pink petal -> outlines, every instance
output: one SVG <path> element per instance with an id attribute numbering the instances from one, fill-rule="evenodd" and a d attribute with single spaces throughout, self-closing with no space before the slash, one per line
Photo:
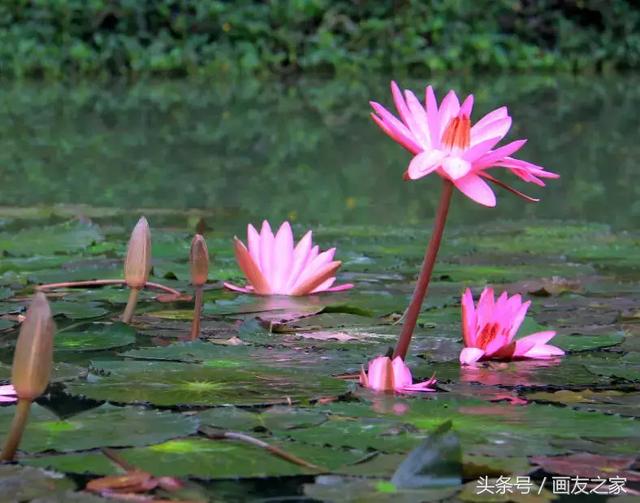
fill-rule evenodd
<path id="1" fill-rule="evenodd" d="M 508 116 L 508 112 L 507 107 L 503 106 L 487 114 L 480 119 L 471 129 L 471 133 L 472 137 L 478 131 L 482 129 L 487 125 L 499 119 L 504 118 Z"/>
<path id="2" fill-rule="evenodd" d="M 284 287 L 292 271 L 293 253 L 293 234 L 289 222 L 285 221 L 281 225 L 275 237 L 274 244 L 274 252 L 272 256 L 272 273 L 273 279 L 270 285 L 275 293 L 286 293 Z"/>
<path id="3" fill-rule="evenodd" d="M 418 154 L 411 160 L 407 172 L 410 179 L 419 179 L 429 174 L 437 169 L 445 155 L 443 152 L 436 150 L 429 150 Z"/>
<path id="4" fill-rule="evenodd" d="M 371 105 L 380 117 L 374 114 L 370 114 L 374 120 L 384 132 L 397 142 L 413 153 L 421 152 L 422 148 L 407 127 L 403 124 L 379 104 L 371 101 Z"/>
<path id="5" fill-rule="evenodd" d="M 14 397 L 0 396 L 0 403 L 12 403 L 17 401 L 19 399 L 16 397 Z"/>
<path id="6" fill-rule="evenodd" d="M 461 351 L 459 359 L 461 364 L 465 365 L 469 365 L 475 363 L 483 357 L 485 353 L 482 349 L 470 347 L 465 348 Z"/>
<path id="7" fill-rule="evenodd" d="M 504 137 L 510 129 L 512 122 L 511 117 L 505 117 L 489 123 L 480 128 L 472 127 L 471 130 L 471 144 L 474 145 L 491 138 L 498 138 L 498 141 Z"/>
<path id="8" fill-rule="evenodd" d="M 272 260 L 274 240 L 274 236 L 268 221 L 264 220 L 262 226 L 260 236 L 260 263 L 256 263 L 259 267 L 264 277 L 271 286 L 273 278 L 272 264 Z"/>
<path id="9" fill-rule="evenodd" d="M 426 110 L 429 127 L 431 143 L 432 148 L 440 148 L 440 128 L 438 107 L 437 102 L 432 86 L 427 86 L 425 93 L 425 98 Z"/>
<path id="10" fill-rule="evenodd" d="M 479 204 L 490 207 L 494 207 L 496 203 L 495 195 L 489 185 L 477 175 L 473 174 L 470 174 L 465 177 L 454 181 L 455 186 L 465 195 Z"/>
<path id="11" fill-rule="evenodd" d="M 239 239 L 235 238 L 235 252 L 237 263 L 254 289 L 257 294 L 270 294 L 271 290 L 270 286 L 260 269 L 254 261 L 244 245 Z"/>
<path id="12" fill-rule="evenodd" d="M 481 328 L 489 322 L 493 321 L 493 311 L 495 303 L 494 296 L 494 290 L 490 287 L 485 287 L 481 293 L 477 306 L 477 327 Z"/>
<path id="13" fill-rule="evenodd" d="M 544 344 L 542 345 L 537 345 L 530 349 L 524 356 L 527 358 L 538 359 L 542 359 L 549 358 L 557 356 L 562 356 L 566 353 L 563 350 L 553 345 Z"/>
<path id="14" fill-rule="evenodd" d="M 460 111 L 459 114 L 464 115 L 467 117 L 470 117 L 472 112 L 474 101 L 474 96 L 471 94 L 467 96 L 467 97 L 464 101 L 460 107 Z"/>
<path id="15" fill-rule="evenodd" d="M 462 158 L 455 156 L 447 156 L 442 162 L 442 171 L 454 182 L 466 176 L 470 171 L 472 167 L 470 163 Z"/>
<path id="16" fill-rule="evenodd" d="M 321 267 L 315 274 L 305 281 L 296 285 L 292 291 L 289 294 L 294 296 L 305 295 L 311 292 L 326 280 L 334 275 L 341 265 L 341 261 L 334 261 Z"/>
<path id="17" fill-rule="evenodd" d="M 419 141 L 422 146 L 425 150 L 431 148 L 430 132 L 429 129 L 428 118 L 425 110 L 415 95 L 410 91 L 406 89 L 405 94 L 406 102 L 409 108 L 415 127 L 415 129 L 412 128 L 414 135 Z"/>
<path id="18" fill-rule="evenodd" d="M 476 338 L 476 317 L 475 308 L 471 291 L 468 287 L 462 297 L 462 321 L 463 337 L 465 346 L 470 347 L 474 346 Z"/>
<path id="19" fill-rule="evenodd" d="M 300 240 L 296 246 L 293 253 L 293 263 L 289 277 L 289 278 L 286 284 L 286 289 L 290 290 L 296 282 L 308 261 L 312 245 L 312 231 L 308 231 Z"/>
<path id="20" fill-rule="evenodd" d="M 255 228 L 250 224 L 248 224 L 247 231 L 247 235 L 248 239 L 247 243 L 249 252 L 251 256 L 256 264 L 260 264 L 260 236 Z"/>
<path id="21" fill-rule="evenodd" d="M 311 293 L 319 293 L 327 290 L 333 285 L 336 280 L 336 278 L 335 277 L 331 277 L 314 289 Z"/>
<path id="22" fill-rule="evenodd" d="M 526 336 L 516 340 L 516 349 L 514 355 L 521 357 L 526 355 L 535 346 L 544 345 L 556 335 L 556 331 L 543 331 Z"/>
<path id="23" fill-rule="evenodd" d="M 526 316 L 526 314 L 531 303 L 531 301 L 528 301 L 522 304 L 521 304 L 516 313 L 511 320 L 511 326 L 509 332 L 510 339 L 514 337 L 522 324 Z"/>
<path id="24" fill-rule="evenodd" d="M 486 154 L 475 161 L 474 166 L 478 169 L 489 167 L 493 165 L 498 161 L 510 155 L 520 149 L 527 141 L 523 139 L 514 141 L 497 149 Z"/>
<path id="25" fill-rule="evenodd" d="M 393 359 L 392 364 L 394 379 L 394 389 L 402 388 L 405 386 L 410 386 L 413 381 L 410 369 L 408 367 L 405 363 L 402 358 L 399 356 Z"/>
<path id="26" fill-rule="evenodd" d="M 460 108 L 458 98 L 454 91 L 452 89 L 445 97 L 442 102 L 439 111 L 439 121 L 440 125 L 439 138 L 441 137 L 452 118 L 458 116 Z"/>
<path id="27" fill-rule="evenodd" d="M 404 99 L 402 92 L 396 83 L 392 80 L 391 85 L 391 89 L 395 105 L 402 120 L 404 122 L 411 132 L 411 136 L 415 139 L 418 144 L 422 145 L 420 133 L 420 127 L 416 119 L 411 112 Z"/>
<path id="28" fill-rule="evenodd" d="M 248 287 L 240 287 L 231 283 L 227 282 L 224 282 L 223 284 L 225 288 L 226 288 L 233 291 L 244 293 L 254 293 L 253 289 L 249 289 Z"/>
<path id="29" fill-rule="evenodd" d="M 0 395 L 15 395 L 16 391 L 13 385 L 9 384 L 10 385 L 1 385 L 0 388 Z"/>
<path id="30" fill-rule="evenodd" d="M 467 149 L 462 155 L 464 159 L 472 163 L 473 163 L 479 158 L 486 154 L 499 142 L 500 138 L 490 138 L 486 140 L 476 144 Z"/>
<path id="31" fill-rule="evenodd" d="M 346 284 L 337 285 L 330 288 L 326 289 L 326 291 L 331 292 L 338 292 L 348 290 L 354 287 L 354 285 L 350 283 L 346 283 Z"/>
<path id="32" fill-rule="evenodd" d="M 393 373 L 391 361 L 388 357 L 378 357 L 369 362 L 367 375 L 368 383 L 368 387 L 375 390 L 393 390 Z"/>

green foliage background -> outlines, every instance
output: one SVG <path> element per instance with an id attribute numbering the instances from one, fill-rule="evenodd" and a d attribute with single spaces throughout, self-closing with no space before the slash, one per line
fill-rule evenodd
<path id="1" fill-rule="evenodd" d="M 627 0 L 270 0 L 3 0 L 0 4 L 0 74 L 4 76 L 44 76 L 54 78 L 65 76 L 142 75 L 217 75 L 229 73 L 260 75 L 312 72 L 336 74 L 392 71 L 413 74 L 451 70 L 544 70 L 581 71 L 637 68 L 640 61 L 640 4 Z"/>

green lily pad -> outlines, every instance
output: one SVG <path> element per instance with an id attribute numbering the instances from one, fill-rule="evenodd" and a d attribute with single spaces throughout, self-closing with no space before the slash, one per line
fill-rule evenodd
<path id="1" fill-rule="evenodd" d="M 624 336 L 621 332 L 615 334 L 593 335 L 562 335 L 554 337 L 550 343 L 559 347 L 567 351 L 575 352 L 580 351 L 586 351 L 614 346 L 619 344 L 624 341 Z"/>
<path id="2" fill-rule="evenodd" d="M 120 456 L 137 467 L 158 476 L 186 476 L 210 479 L 287 476 L 315 473 L 312 469 L 302 467 L 277 457 L 260 448 L 233 440 L 211 440 L 203 438 L 182 438 L 142 448 L 125 449 L 117 450 Z M 98 453 L 89 453 L 81 455 L 72 454 L 31 458 L 23 462 L 33 466 L 59 469 L 67 473 L 89 473 L 99 475 L 112 475 L 117 473 L 117 469 L 105 457 Z M 273 444 L 309 462 L 329 469 L 355 462 L 363 456 L 362 452 L 313 447 L 289 442 L 270 442 Z"/>
<path id="3" fill-rule="evenodd" d="M 319 410 L 295 407 L 273 406 L 260 413 L 256 413 L 234 407 L 220 407 L 207 410 L 198 414 L 197 416 L 201 424 L 229 430 L 244 431 L 253 431 L 268 430 L 272 432 L 285 432 L 290 430 L 315 427 L 327 421 L 327 415 Z"/>
<path id="4" fill-rule="evenodd" d="M 131 326 L 119 322 L 111 324 L 93 324 L 83 331 L 75 332 L 67 332 L 65 331 L 57 333 L 54 340 L 54 346 L 57 351 L 94 351 L 115 348 L 129 345 L 135 342 L 136 338 L 136 331 Z"/>
<path id="5" fill-rule="evenodd" d="M 67 388 L 70 393 L 95 399 L 124 403 L 150 403 L 163 406 L 172 405 L 249 405 L 286 403 L 290 400 L 307 400 L 329 395 L 339 395 L 345 393 L 348 385 L 343 381 L 319 374 L 301 373 L 295 370 L 262 367 L 212 366 L 166 362 L 142 361 L 106 361 L 93 363 L 87 383 L 68 383 Z"/>
<path id="6" fill-rule="evenodd" d="M 34 404 L 31 409 L 30 418 L 20 446 L 21 450 L 32 453 L 53 450 L 61 452 L 90 449 L 98 447 L 141 446 L 196 432 L 198 425 L 197 419 L 176 413 L 132 407 L 117 407 L 106 404 L 62 420 L 41 406 Z M 0 436 L 4 437 L 8 431 L 15 407 L 1 407 L 0 412 Z M 121 434 L 126 430 L 126 435 Z"/>
<path id="7" fill-rule="evenodd" d="M 108 310 L 100 306 L 99 304 L 91 302 L 79 303 L 62 301 L 50 302 L 50 306 L 55 316 L 61 315 L 73 320 L 95 318 L 103 316 L 108 313 Z"/>
<path id="8" fill-rule="evenodd" d="M 21 255 L 25 256 L 60 253 L 67 253 L 84 249 L 93 243 L 104 239 L 99 227 L 93 224 L 76 221 L 39 228 L 30 228 L 14 233 L 0 233 L 0 250 L 11 255 Z"/>
<path id="9" fill-rule="evenodd" d="M 62 474 L 31 467 L 24 467 L 16 465 L 0 465 L 0 487 L 2 491 L 0 495 L 0 501 L 7 502 L 30 501 L 40 497 L 52 496 L 75 488 L 75 484 Z"/>

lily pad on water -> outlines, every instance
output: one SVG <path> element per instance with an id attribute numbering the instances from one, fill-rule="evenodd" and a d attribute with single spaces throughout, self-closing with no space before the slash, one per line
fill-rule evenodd
<path id="1" fill-rule="evenodd" d="M 78 414 L 63 420 L 39 405 L 34 404 L 31 410 L 30 419 L 24 434 L 20 449 L 30 453 L 54 450 L 61 452 L 90 449 L 98 447 L 141 446 L 183 435 L 188 435 L 196 431 L 199 422 L 194 418 L 176 413 L 132 407 L 117 407 L 107 404 Z M 8 431 L 16 407 L 2 407 L 0 411 L 0 436 L 4 437 Z"/>
<path id="2" fill-rule="evenodd" d="M 95 242 L 103 240 L 103 235 L 98 226 L 91 223 L 86 223 L 78 221 L 72 221 L 66 223 L 44 227 L 35 227 L 12 233 L 5 232 L 0 234 L 0 250 L 11 255 L 22 255 L 27 256 L 60 253 L 67 253 L 83 249 Z"/>
<path id="3" fill-rule="evenodd" d="M 82 303 L 62 301 L 57 301 L 55 302 L 50 302 L 51 308 L 55 316 L 61 315 L 73 320 L 96 318 L 103 316 L 109 312 L 108 310 L 98 304 L 93 302 L 86 302 Z"/>
<path id="4" fill-rule="evenodd" d="M 182 405 L 250 405 L 283 403 L 344 394 L 349 386 L 344 381 L 309 372 L 254 366 L 248 362 L 244 367 L 230 366 L 212 366 L 166 362 L 144 361 L 102 361 L 93 363 L 87 382 L 68 383 L 67 388 L 70 393 L 95 399 L 124 403 L 150 403 L 163 406 Z"/>
<path id="5" fill-rule="evenodd" d="M 315 427 L 327 421 L 327 415 L 320 411 L 310 408 L 289 407 L 283 406 L 273 406 L 260 413 L 256 413 L 234 407 L 218 407 L 201 412 L 197 416 L 201 424 L 229 430 L 242 431 L 255 431 L 268 430 L 272 432 L 285 432 L 290 430 Z"/>
<path id="6" fill-rule="evenodd" d="M 111 324 L 99 324 L 95 323 L 86 328 L 82 331 L 77 331 L 69 332 L 65 331 L 57 333 L 54 339 L 54 347 L 56 351 L 94 351 L 115 348 L 129 345 L 135 342 L 136 338 L 136 331 L 130 326 L 119 322 Z"/>
<path id="7" fill-rule="evenodd" d="M 311 469 L 302 467 L 277 457 L 261 448 L 232 440 L 211 440 L 203 438 L 184 438 L 169 441 L 147 447 L 118 450 L 118 454 L 125 460 L 139 468 L 156 476 L 189 476 L 213 479 L 301 475 L 315 472 Z M 74 454 L 33 458 L 23 461 L 29 465 L 59 469 L 68 473 L 87 473 L 103 475 L 112 475 L 119 472 L 101 453 L 87 453 L 83 455 Z M 273 442 L 269 442 L 311 463 L 330 469 L 335 469 L 343 465 L 353 463 L 364 456 L 363 452 L 314 447 L 290 442 Z"/>
<path id="8" fill-rule="evenodd" d="M 67 478 L 62 474 L 30 467 L 24 467 L 16 465 L 0 465 L 0 501 L 7 502 L 30 501 L 39 497 L 44 497 L 66 492 L 75 488 L 74 482 Z"/>
<path id="9" fill-rule="evenodd" d="M 550 343 L 563 349 L 571 352 L 586 351 L 614 346 L 619 344 L 624 341 L 624 334 L 619 333 L 614 334 L 592 335 L 561 335 L 554 337 Z"/>

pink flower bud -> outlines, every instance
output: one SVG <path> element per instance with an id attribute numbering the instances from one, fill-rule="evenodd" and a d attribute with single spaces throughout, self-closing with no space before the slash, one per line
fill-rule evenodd
<path id="1" fill-rule="evenodd" d="M 147 220 L 143 217 L 141 217 L 132 232 L 129 240 L 124 272 L 127 285 L 131 288 L 142 289 L 147 282 L 151 267 L 151 236 L 149 226 Z"/>

